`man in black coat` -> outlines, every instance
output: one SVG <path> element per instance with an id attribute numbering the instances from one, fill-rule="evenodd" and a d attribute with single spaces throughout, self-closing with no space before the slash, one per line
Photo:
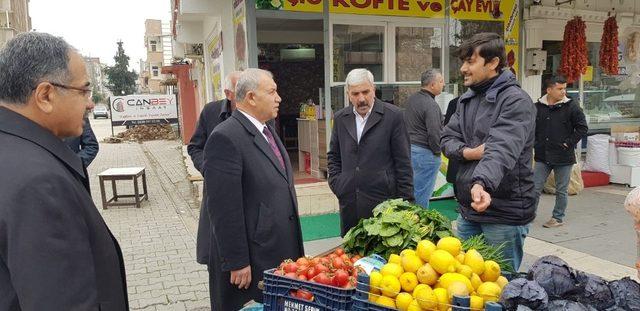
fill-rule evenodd
<path id="1" fill-rule="evenodd" d="M 535 108 L 528 94 L 520 88 L 514 75 L 506 67 L 504 41 L 496 33 L 479 33 L 463 43 L 459 49 L 459 56 L 462 61 L 461 72 L 464 77 L 464 85 L 470 88 L 460 97 L 457 109 L 444 129 L 441 142 L 443 151 L 449 159 L 461 161 L 456 178 L 456 196 L 458 200 L 460 215 L 457 220 L 457 233 L 463 240 L 482 233 L 491 245 L 506 244 L 502 255 L 510 260 L 515 270 L 519 268 L 523 255 L 523 247 L 529 224 L 535 217 L 535 198 L 532 167 L 532 157 L 535 121 Z"/>
<path id="2" fill-rule="evenodd" d="M 237 310 L 251 300 L 262 302 L 263 293 L 257 286 L 265 270 L 276 267 L 285 259 L 296 259 L 304 254 L 292 169 L 286 150 L 272 127 L 267 125 L 267 121 L 277 116 L 280 99 L 270 71 L 250 68 L 242 73 L 236 85 L 237 109 L 232 116 L 214 129 L 205 145 L 204 158 L 204 175 L 207 188 L 207 206 L 213 232 L 209 262 L 209 266 L 212 277 L 212 310 Z"/>
<path id="3" fill-rule="evenodd" d="M 80 157 L 85 168 L 88 167 L 98 154 L 99 148 L 99 144 L 93 131 L 89 120 L 86 116 L 83 121 L 83 131 L 81 135 L 76 137 L 68 138 L 64 140 L 68 147 L 75 153 Z"/>
<path id="4" fill-rule="evenodd" d="M 226 98 L 221 100 L 209 103 L 205 105 L 200 115 L 196 129 L 187 148 L 187 150 L 196 169 L 203 175 L 204 151 L 205 145 L 210 134 L 216 126 L 230 117 L 232 113 L 236 108 L 235 91 L 235 86 L 239 77 L 241 72 L 237 71 L 233 71 L 226 76 L 224 93 Z M 203 186 L 202 200 L 197 237 L 196 258 L 198 263 L 203 264 L 208 264 L 209 252 L 211 240 L 211 226 L 206 205 L 206 183 Z"/>
<path id="5" fill-rule="evenodd" d="M 547 228 L 558 227 L 563 225 L 568 196 L 568 187 L 573 166 L 576 162 L 574 150 L 577 144 L 588 132 L 588 127 L 585 116 L 578 103 L 566 96 L 567 80 L 561 76 L 555 76 L 545 81 L 546 95 L 540 98 L 535 105 L 537 110 L 535 138 L 535 163 L 534 174 L 535 188 L 538 198 L 551 171 L 553 170 L 556 183 L 556 198 L 552 216 L 543 226 Z"/>
<path id="6" fill-rule="evenodd" d="M 120 248 L 94 204 L 86 187 L 88 182 L 80 159 L 64 143 L 61 138 L 79 136 L 82 132 L 84 115 L 94 106 L 90 98 L 91 89 L 83 58 L 62 39 L 44 33 L 30 32 L 21 34 L 8 42 L 0 54 L 0 158 L 0 272 L 0 310 L 128 310 L 128 304 L 124 265 Z"/>
<path id="7" fill-rule="evenodd" d="M 341 235 L 343 236 L 362 219 L 371 217 L 373 208 L 382 201 L 393 198 L 413 199 L 413 180 L 410 153 L 409 137 L 401 109 L 375 98 L 374 74 L 365 69 L 354 69 L 347 75 L 346 84 L 350 105 L 335 114 L 333 128 L 328 156 L 329 187 L 338 198 L 340 207 Z"/>

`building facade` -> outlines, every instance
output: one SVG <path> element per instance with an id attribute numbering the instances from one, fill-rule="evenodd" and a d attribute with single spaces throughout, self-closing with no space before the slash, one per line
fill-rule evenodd
<path id="1" fill-rule="evenodd" d="M 9 40 L 19 33 L 26 32 L 31 30 L 31 20 L 28 7 L 29 1 L 27 0 L 0 0 L 0 48 Z"/>
<path id="2" fill-rule="evenodd" d="M 145 21 L 145 32 L 144 43 L 147 50 L 147 56 L 146 60 L 142 61 L 140 70 L 139 83 L 140 93 L 162 94 L 167 92 L 167 88 L 163 82 L 165 75 L 161 73 L 162 67 L 172 64 L 172 44 L 169 23 L 156 20 L 149 19 Z"/>

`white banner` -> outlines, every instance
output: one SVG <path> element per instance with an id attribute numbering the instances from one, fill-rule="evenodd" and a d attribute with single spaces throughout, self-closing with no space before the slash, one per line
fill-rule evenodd
<path id="1" fill-rule="evenodd" d="M 131 95 L 127 96 L 114 96 L 110 97 L 111 120 L 113 126 L 132 124 L 172 123 L 178 123 L 177 101 L 175 95 Z"/>

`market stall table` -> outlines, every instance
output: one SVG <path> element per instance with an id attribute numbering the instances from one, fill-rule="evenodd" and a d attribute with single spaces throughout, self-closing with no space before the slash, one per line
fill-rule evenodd
<path id="1" fill-rule="evenodd" d="M 138 208 L 140 208 L 141 201 L 146 200 L 148 201 L 148 195 L 145 170 L 145 167 L 128 167 L 124 168 L 110 168 L 98 174 L 102 201 L 103 210 L 110 206 L 119 206 L 134 205 Z M 129 180 L 133 181 L 134 189 L 134 194 L 119 195 L 117 191 L 116 180 Z M 105 191 L 104 182 L 107 181 L 111 181 L 112 187 L 113 197 L 107 200 Z M 135 202 L 117 202 L 121 198 L 134 198 Z M 142 177 L 142 183 L 143 193 L 139 193 L 138 178 Z"/>

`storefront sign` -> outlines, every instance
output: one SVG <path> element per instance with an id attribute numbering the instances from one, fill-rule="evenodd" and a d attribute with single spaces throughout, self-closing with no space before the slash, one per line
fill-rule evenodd
<path id="1" fill-rule="evenodd" d="M 444 18 L 444 0 L 341 0 L 329 0 L 329 5 L 330 13 L 345 14 L 379 15 L 386 16 L 404 16 L 417 17 L 440 18 Z M 323 12 L 323 0 L 284 0 L 280 9 L 289 11 L 310 12 Z"/>
<path id="2" fill-rule="evenodd" d="M 111 112 L 111 121 L 113 126 L 129 125 L 134 124 L 174 123 L 178 123 L 177 106 L 177 101 L 175 95 L 131 95 L 129 96 L 114 96 L 110 98 Z"/>
<path id="3" fill-rule="evenodd" d="M 208 101 L 213 101 L 221 99 L 224 97 L 221 75 L 222 73 L 222 55 L 223 49 L 222 38 L 222 34 L 219 28 L 219 24 L 216 24 L 216 26 L 208 37 L 206 43 L 206 58 L 207 78 L 209 86 L 207 89 L 209 96 Z"/>
<path id="4" fill-rule="evenodd" d="M 236 58 L 235 67 L 236 70 L 243 70 L 247 68 L 247 62 L 248 48 L 247 44 L 246 23 L 246 11 L 245 6 L 246 4 L 244 0 L 234 0 L 233 13 L 234 34 L 235 44 L 235 54 Z"/>

